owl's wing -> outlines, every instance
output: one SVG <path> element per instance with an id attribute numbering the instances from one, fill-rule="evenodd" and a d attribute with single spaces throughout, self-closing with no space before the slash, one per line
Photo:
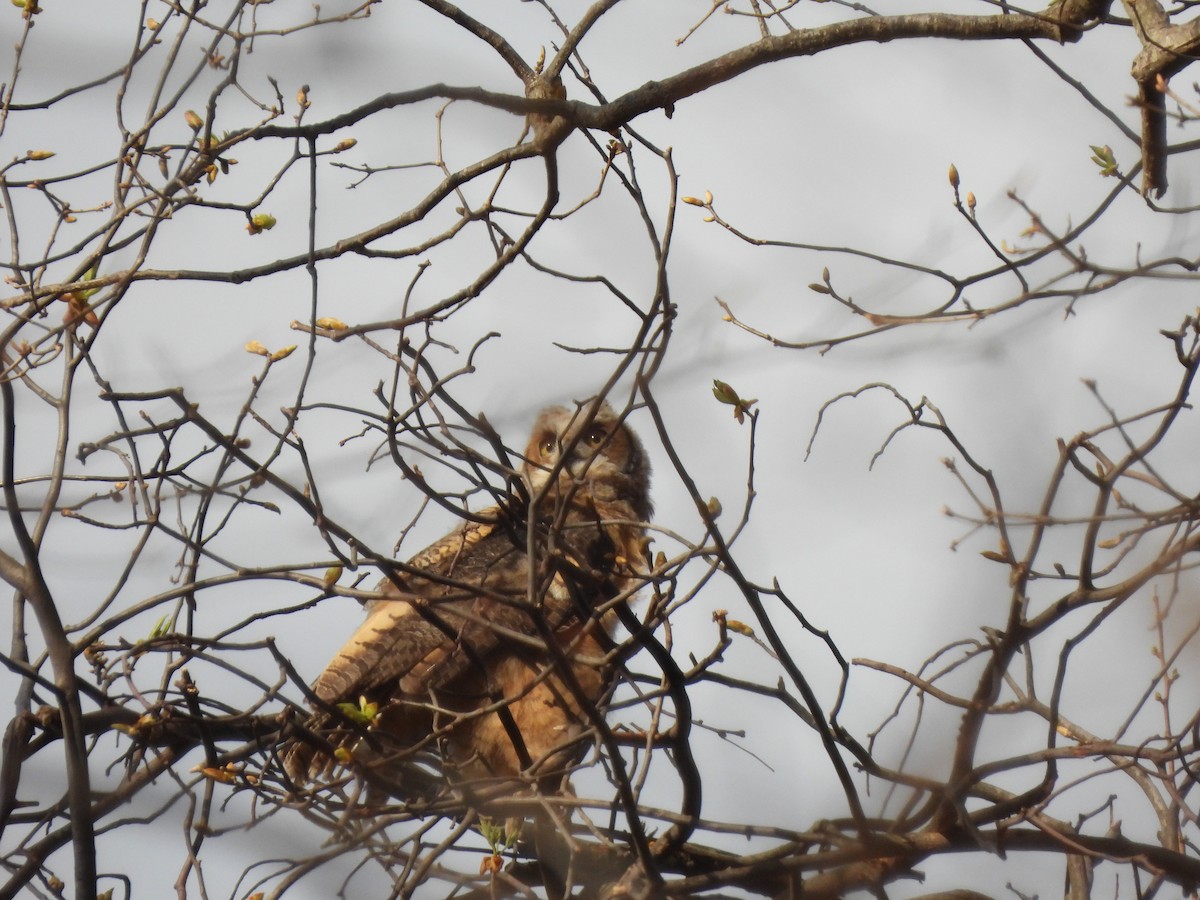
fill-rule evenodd
<path id="1" fill-rule="evenodd" d="M 454 626 L 443 618 L 448 610 L 430 610 L 422 617 L 417 605 L 425 601 L 424 595 L 439 592 L 440 585 L 423 578 L 401 576 L 408 591 L 403 591 L 385 577 L 376 588 L 384 597 L 370 604 L 367 617 L 332 660 L 313 685 L 315 695 L 327 704 L 349 700 L 402 677 L 428 655 L 447 645 L 453 645 Z M 420 552 L 409 561 L 409 568 L 447 578 L 462 562 L 468 570 L 474 567 L 469 563 L 497 531 L 495 523 L 468 522 Z M 485 511 L 483 518 L 498 516 L 499 509 Z"/>
<path id="2" fill-rule="evenodd" d="M 538 571 L 531 574 L 525 521 L 498 525 L 471 550 L 458 558 L 448 574 L 462 584 L 477 586 L 470 599 L 432 604 L 432 610 L 454 626 L 457 639 L 434 650 L 409 670 L 399 687 L 410 696 L 446 686 L 473 667 L 479 668 L 494 649 L 526 655 L 551 652 L 543 640 L 556 641 L 555 635 L 565 626 L 591 621 L 599 615 L 597 607 L 621 591 L 617 580 L 612 577 L 614 546 L 591 503 L 567 510 L 554 527 L 547 521 L 536 523 Z M 513 638 L 512 633 L 533 637 L 533 643 Z M 536 579 L 531 606 L 530 578 Z M 456 588 L 444 588 L 442 598 Z"/>
<path id="3" fill-rule="evenodd" d="M 527 603 L 529 564 L 523 540 L 524 530 L 497 524 L 470 523 L 418 554 L 409 564 L 426 574 L 405 578 L 406 593 L 386 579 L 379 588 L 386 598 L 374 602 L 367 617 L 314 684 L 314 693 L 325 702 L 338 703 L 384 687 L 415 697 L 449 684 L 473 667 L 484 665 L 489 654 L 505 639 L 504 631 L 532 635 L 539 632 L 537 616 L 552 630 L 571 617 L 572 607 L 559 576 L 536 612 L 530 610 Z"/>
<path id="4" fill-rule="evenodd" d="M 377 600 L 366 619 L 336 655 L 312 687 L 317 697 L 328 703 L 335 703 L 350 699 L 403 677 L 423 659 L 443 647 L 452 643 L 449 637 L 433 622 L 422 617 L 415 606 L 408 599 Z"/>

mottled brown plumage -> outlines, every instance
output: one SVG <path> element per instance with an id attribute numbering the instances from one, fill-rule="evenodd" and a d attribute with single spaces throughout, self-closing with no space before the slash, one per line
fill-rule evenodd
<path id="1" fill-rule="evenodd" d="M 588 409 L 547 408 L 538 417 L 526 451 L 522 475 L 537 514 L 530 516 L 521 502 L 484 512 L 486 523 L 468 522 L 414 557 L 395 582 L 385 578 L 364 622 L 314 683 L 313 692 L 323 704 L 358 703 L 362 697 L 379 705 L 379 714 L 369 726 L 355 726 L 335 713 L 317 711 L 307 729 L 332 747 L 343 747 L 365 775 L 394 786 L 403 779 L 394 763 L 419 751 L 434 753 L 455 782 L 528 773 L 546 778 L 577 762 L 587 747 L 580 735 L 590 726 L 588 712 L 604 695 L 612 673 L 604 664 L 613 614 L 602 615 L 605 602 L 633 590 L 644 551 L 644 524 L 652 514 L 648 493 L 649 467 L 637 437 L 603 403 L 589 422 Z M 296 741 L 284 757 L 289 776 L 301 782 L 331 768 L 330 756 L 313 741 Z"/>

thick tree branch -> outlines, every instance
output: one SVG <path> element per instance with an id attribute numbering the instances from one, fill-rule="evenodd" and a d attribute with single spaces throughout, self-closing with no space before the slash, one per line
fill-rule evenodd
<path id="1" fill-rule="evenodd" d="M 1167 136 L 1164 89 L 1168 81 L 1191 63 L 1200 49 L 1200 17 L 1180 25 L 1172 24 L 1170 18 L 1157 0 L 1122 0 L 1142 46 L 1134 61 L 1131 73 L 1138 86 L 1137 102 L 1141 110 L 1142 130 L 1143 195 L 1161 197 L 1167 189 Z"/>
<path id="2" fill-rule="evenodd" d="M 297 126 L 269 125 L 236 135 L 247 134 L 257 139 L 273 137 L 312 137 L 334 133 L 383 110 L 437 98 L 469 101 L 521 115 L 533 113 L 563 117 L 575 127 L 608 131 L 624 126 L 639 116 L 657 109 L 669 110 L 678 102 L 759 67 L 790 58 L 812 56 L 835 48 L 862 43 L 878 43 L 925 38 L 970 41 L 1038 39 L 1065 42 L 1078 40 L 1082 32 L 1072 25 L 1065 27 L 1053 8 L 1042 15 L 969 16 L 937 13 L 869 17 L 771 36 L 661 80 L 648 82 L 608 103 L 596 105 L 575 101 L 540 100 L 473 87 L 434 84 L 410 91 L 386 94 L 342 115 L 318 123 Z"/>
<path id="3" fill-rule="evenodd" d="M 69 827 L 74 847 L 76 895 L 89 897 L 95 893 L 97 868 L 90 799 L 91 785 L 87 753 L 82 724 L 82 712 L 75 668 L 74 649 L 66 634 L 55 602 L 41 571 L 36 547 L 25 524 L 16 492 L 15 458 L 20 444 L 18 439 L 15 394 L 11 379 L 1 379 L 0 384 L 3 424 L 3 494 L 8 510 L 8 519 L 25 560 L 25 599 L 33 609 L 49 654 L 60 704 L 64 738 L 65 769 L 67 777 L 65 793 L 70 819 Z"/>

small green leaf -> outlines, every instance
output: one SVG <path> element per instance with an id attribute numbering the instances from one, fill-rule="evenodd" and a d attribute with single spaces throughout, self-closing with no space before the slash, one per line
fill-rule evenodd
<path id="1" fill-rule="evenodd" d="M 247 224 L 246 228 L 249 234 L 256 235 L 272 229 L 277 223 L 277 218 L 268 213 L 257 213 L 252 216 Z"/>
<path id="2" fill-rule="evenodd" d="M 715 398 L 720 402 L 734 407 L 734 416 L 739 423 L 743 422 L 745 416 L 757 401 L 756 399 L 747 399 L 741 398 L 735 389 L 727 383 L 714 378 L 712 391 Z"/>
<path id="3" fill-rule="evenodd" d="M 75 292 L 76 295 L 85 301 L 98 292 L 99 288 L 90 288 L 81 290 Z M 98 272 L 98 264 L 93 264 L 86 272 L 81 280 L 88 281 L 94 280 L 97 276 Z"/>
<path id="4" fill-rule="evenodd" d="M 161 637 L 169 632 L 170 628 L 170 614 L 164 614 L 155 624 L 148 635 L 148 639 L 151 640 Z"/>
<path id="5" fill-rule="evenodd" d="M 373 723 L 379 712 L 378 703 L 370 702 L 364 696 L 359 698 L 358 705 L 348 702 L 338 703 L 336 708 L 348 718 L 356 723 L 369 726 Z"/>
<path id="6" fill-rule="evenodd" d="M 1116 176 L 1120 173 L 1112 149 L 1107 145 L 1102 146 L 1094 145 L 1089 145 L 1093 153 L 1091 159 L 1100 169 L 1100 175 L 1104 177 Z"/>
<path id="7" fill-rule="evenodd" d="M 718 379 L 714 379 L 713 384 L 713 393 L 716 399 L 723 404 L 734 405 L 738 403 L 739 399 L 736 391 L 728 384 Z"/>

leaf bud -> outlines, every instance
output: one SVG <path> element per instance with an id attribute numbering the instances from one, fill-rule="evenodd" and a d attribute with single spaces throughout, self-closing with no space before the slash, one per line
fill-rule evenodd
<path id="1" fill-rule="evenodd" d="M 249 234 L 254 235 L 260 234 L 261 232 L 271 230 L 277 223 L 277 218 L 268 213 L 257 213 L 252 216 L 246 227 Z"/>

